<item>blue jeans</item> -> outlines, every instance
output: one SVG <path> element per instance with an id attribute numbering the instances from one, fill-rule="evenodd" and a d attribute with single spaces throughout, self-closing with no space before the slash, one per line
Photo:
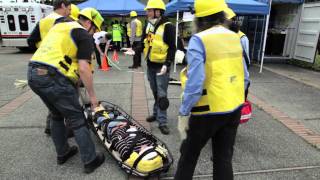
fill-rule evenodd
<path id="1" fill-rule="evenodd" d="M 50 122 L 51 130 L 51 136 L 56 149 L 57 156 L 64 156 L 70 149 L 67 139 L 66 129 L 64 121 L 66 118 L 66 124 L 73 130 L 76 142 L 78 145 L 80 150 L 81 158 L 84 164 L 90 163 L 92 161 L 96 158 L 95 146 L 91 138 L 84 115 L 82 108 L 79 102 L 79 95 L 77 89 L 73 85 L 71 81 L 51 67 L 38 64 L 34 64 L 30 63 L 28 71 L 28 82 L 30 87 L 42 100 L 51 112 L 52 117 Z"/>
<path id="2" fill-rule="evenodd" d="M 153 108 L 153 116 L 155 116 L 157 121 L 159 122 L 159 126 L 162 126 L 167 125 L 167 111 L 165 110 L 161 110 L 159 107 L 158 103 L 158 99 L 163 97 L 167 97 L 167 92 L 169 80 L 169 67 L 166 74 L 158 76 L 157 73 L 159 73 L 161 69 L 162 68 L 156 68 L 156 69 L 148 67 L 147 72 L 148 81 L 149 81 L 151 89 L 152 90 L 155 102 Z"/>

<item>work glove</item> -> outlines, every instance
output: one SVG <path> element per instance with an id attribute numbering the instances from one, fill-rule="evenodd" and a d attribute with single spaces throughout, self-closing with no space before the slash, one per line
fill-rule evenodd
<path id="1" fill-rule="evenodd" d="M 167 72 L 167 66 L 165 65 L 163 65 L 159 73 L 157 73 L 158 76 L 163 75 Z"/>
<path id="2" fill-rule="evenodd" d="M 14 83 L 16 89 L 23 89 L 27 87 L 28 85 L 28 84 L 27 80 L 20 80 L 16 79 Z"/>
<path id="3" fill-rule="evenodd" d="M 186 139 L 186 132 L 189 128 L 189 116 L 185 116 L 179 115 L 178 118 L 178 129 L 180 136 L 181 141 L 185 139 Z"/>
<path id="4" fill-rule="evenodd" d="M 119 50 L 124 51 L 125 56 L 126 55 L 133 56 L 135 55 L 135 51 L 131 48 L 123 48 Z"/>

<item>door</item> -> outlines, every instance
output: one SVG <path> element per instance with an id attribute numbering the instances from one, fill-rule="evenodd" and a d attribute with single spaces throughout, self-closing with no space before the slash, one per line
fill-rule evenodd
<path id="1" fill-rule="evenodd" d="M 316 3 L 304 4 L 303 7 L 300 20 L 298 34 L 296 43 L 295 47 L 294 58 L 299 60 L 308 62 L 313 63 L 315 59 L 315 56 L 318 38 L 319 38 L 320 26 L 320 18 L 319 14 L 320 10 L 320 2 Z"/>

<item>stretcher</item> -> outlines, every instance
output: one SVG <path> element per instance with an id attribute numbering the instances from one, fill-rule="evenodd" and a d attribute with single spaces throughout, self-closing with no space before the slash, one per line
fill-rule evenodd
<path id="1" fill-rule="evenodd" d="M 148 177 L 158 175 L 161 173 L 164 173 L 168 171 L 173 162 L 173 158 L 171 153 L 168 149 L 167 145 L 162 141 L 153 135 L 146 129 L 140 124 L 136 121 L 127 113 L 118 106 L 106 101 L 102 101 L 100 104 L 104 109 L 103 113 L 106 113 L 109 118 L 108 120 L 103 120 L 104 123 L 101 123 L 101 120 L 95 115 L 93 115 L 92 111 L 89 106 L 85 108 L 85 114 L 89 127 L 98 138 L 100 142 L 110 154 L 117 162 L 121 169 L 122 169 L 129 174 L 140 177 Z M 113 141 L 111 141 L 110 134 L 110 122 L 121 121 L 119 120 L 128 122 L 130 125 L 130 127 L 137 127 L 144 130 L 144 131 L 148 132 L 147 138 L 152 142 L 153 146 L 140 153 L 135 152 L 131 153 L 130 157 L 124 159 L 116 149 Z M 148 155 L 154 155 L 151 157 Z"/>

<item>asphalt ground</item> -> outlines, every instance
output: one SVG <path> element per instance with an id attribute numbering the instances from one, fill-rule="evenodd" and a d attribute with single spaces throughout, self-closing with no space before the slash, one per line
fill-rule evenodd
<path id="1" fill-rule="evenodd" d="M 121 170 L 113 159 L 95 139 L 97 150 L 105 152 L 106 162 L 92 174 L 88 175 L 82 173 L 82 165 L 79 154 L 62 166 L 57 166 L 55 151 L 51 139 L 43 133 L 47 111 L 44 105 L 37 96 L 34 96 L 19 106 L 13 112 L 0 117 L 0 179 L 113 179 L 117 180 L 128 179 L 127 173 Z M 254 112 L 252 120 L 238 128 L 233 162 L 234 166 L 235 179 L 257 180 L 262 179 L 276 180 L 280 179 L 315 180 L 320 179 L 320 159 L 319 150 L 305 141 L 261 109 L 254 106 Z M 294 100 L 288 101 L 293 94 L 304 101 L 317 101 L 319 90 L 267 71 L 260 76 L 257 72 L 257 68 L 251 68 L 252 82 L 251 92 L 256 96 L 263 99 L 287 114 L 294 115 L 311 117 L 316 111 L 309 111 L 316 103 L 305 103 L 302 107 L 292 108 Z M 96 92 L 100 100 L 107 100 L 120 106 L 129 113 L 131 113 L 132 74 L 141 72 L 131 72 L 127 67 L 132 63 L 129 57 L 120 56 L 120 66 L 123 71 L 119 71 L 114 68 L 106 72 L 96 70 L 94 75 Z M 14 88 L 13 83 L 15 79 L 26 79 L 27 64 L 31 54 L 20 53 L 16 50 L 8 49 L 0 49 L 0 109 L 29 89 L 19 90 Z M 161 134 L 155 122 L 151 124 L 152 132 L 166 143 L 173 154 L 175 161 L 167 174 L 161 174 L 161 179 L 171 179 L 174 174 L 179 155 L 180 142 L 177 129 L 177 114 L 180 102 L 179 98 L 180 92 L 180 86 L 169 85 L 169 92 L 170 106 L 168 112 L 168 118 L 171 134 L 167 136 Z M 202 151 L 195 173 L 194 179 L 212 179 L 211 145 L 209 141 L 207 146 Z M 152 108 L 153 98 L 144 74 L 149 108 L 149 113 Z M 179 73 L 172 73 L 172 77 L 177 78 Z M 309 125 L 316 129 L 316 125 Z M 70 143 L 75 144 L 72 138 Z M 300 108 L 300 113 L 296 112 Z"/>

